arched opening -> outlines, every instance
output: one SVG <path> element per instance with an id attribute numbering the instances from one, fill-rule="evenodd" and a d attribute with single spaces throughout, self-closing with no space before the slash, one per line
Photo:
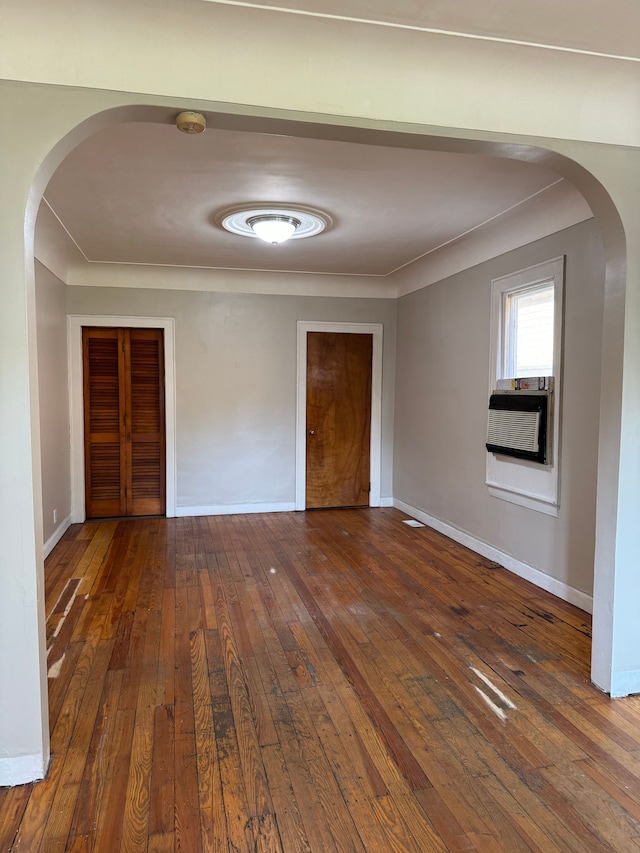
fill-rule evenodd
<path id="1" fill-rule="evenodd" d="M 505 158 L 537 164 L 552 169 L 575 185 L 585 197 L 594 212 L 603 238 L 607 258 L 605 290 L 605 348 L 609 359 L 616 359 L 614 340 L 620 333 L 619 304 L 624 301 L 625 275 L 624 261 L 625 249 L 624 233 L 616 210 L 607 192 L 592 174 L 572 159 L 544 148 L 526 144 L 507 144 L 496 139 L 475 140 L 432 135 L 429 129 L 398 130 L 332 124 L 330 117 L 313 122 L 276 116 L 268 118 L 217 112 L 214 119 L 217 127 L 255 133 L 276 134 L 410 150 L 429 150 L 457 154 L 480 155 L 490 158 Z M 25 228 L 26 246 L 33 245 L 37 209 L 46 185 L 65 156 L 84 139 L 106 127 L 133 121 L 167 123 L 172 121 L 176 110 L 165 107 L 135 107 L 128 106 L 109 110 L 96 114 L 82 123 L 55 145 L 38 172 L 30 193 Z M 599 497 L 609 508 L 617 490 L 617 473 L 612 461 L 616 459 L 617 447 L 610 437 L 616 433 L 616 416 L 619 422 L 619 389 L 609 385 L 602 388 L 601 419 L 601 437 L 601 458 L 604 446 L 606 457 L 600 460 Z M 608 630 L 606 616 L 601 615 L 599 623 L 602 627 L 594 636 L 594 655 L 600 662 L 599 676 L 593 676 L 599 686 L 607 688 L 606 667 L 610 655 L 606 649 Z M 596 578 L 594 605 L 597 615 L 599 607 L 605 614 L 612 578 L 608 575 L 602 583 Z M 609 519 L 599 519 L 599 552 L 609 565 L 606 540 L 612 536 Z M 28 257 L 27 279 L 33 280 L 32 261 Z M 33 341 L 36 332 L 32 325 L 30 332 Z"/>

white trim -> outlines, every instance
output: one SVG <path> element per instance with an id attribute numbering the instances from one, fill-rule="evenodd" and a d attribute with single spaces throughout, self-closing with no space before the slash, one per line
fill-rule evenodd
<path id="1" fill-rule="evenodd" d="M 309 321 L 299 320 L 297 324 L 297 396 L 296 419 L 296 487 L 295 510 L 304 510 L 306 506 L 306 389 L 307 367 L 307 332 L 329 332 L 359 334 L 371 334 L 373 347 L 372 358 L 370 466 L 370 486 L 369 505 L 373 507 L 380 506 L 381 500 L 381 441 L 382 409 L 382 356 L 383 324 Z"/>
<path id="2" fill-rule="evenodd" d="M 175 517 L 213 516 L 220 515 L 260 513 L 290 512 L 295 510 L 295 504 L 291 502 L 284 503 L 254 503 L 234 505 L 190 506 L 176 506 Z"/>
<path id="3" fill-rule="evenodd" d="M 71 523 L 80 523 L 85 521 L 84 445 L 82 326 L 114 327 L 161 328 L 164 333 L 166 448 L 166 517 L 173 517 L 176 513 L 176 434 L 175 345 L 174 318 L 161 317 L 100 316 L 95 315 L 68 315 L 68 327 L 69 392 L 71 447 Z"/>
<path id="4" fill-rule="evenodd" d="M 382 497 L 380 501 L 380 507 L 393 507 L 394 505 L 394 501 L 393 497 Z"/>
<path id="5" fill-rule="evenodd" d="M 460 544 L 474 551 L 480 555 L 499 564 L 520 577 L 589 613 L 593 611 L 593 597 L 560 581 L 457 528 L 399 500 L 394 500 L 394 506 L 398 509 L 415 518 Z"/>
<path id="6" fill-rule="evenodd" d="M 71 515 L 68 515 L 56 528 L 52 534 L 44 544 L 43 548 L 43 552 L 45 560 L 49 556 L 53 549 L 58 543 L 71 524 Z"/>
<path id="7" fill-rule="evenodd" d="M 489 495 L 511 503 L 555 517 L 559 516 L 559 507 L 554 501 L 542 496 L 522 490 L 514 490 L 501 484 L 485 480 Z"/>
<path id="8" fill-rule="evenodd" d="M 44 763 L 42 753 L 11 757 L 0 757 L 0 787 L 6 787 L 20 785 L 35 781 L 41 780 L 45 778 L 48 760 Z"/>

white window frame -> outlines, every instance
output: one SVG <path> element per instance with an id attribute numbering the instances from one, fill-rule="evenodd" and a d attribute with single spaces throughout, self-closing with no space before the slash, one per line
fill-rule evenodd
<path id="1" fill-rule="evenodd" d="M 498 378 L 503 378 L 504 350 L 503 334 L 504 326 L 503 318 L 506 294 L 552 282 L 554 289 L 554 344 L 553 365 L 554 389 L 550 397 L 549 463 L 543 465 L 525 460 L 487 453 L 486 472 L 486 484 L 492 496 L 553 516 L 558 516 L 560 501 L 560 448 L 563 321 L 564 286 L 564 255 L 493 280 L 492 281 L 489 389 L 489 394 L 495 390 Z"/>

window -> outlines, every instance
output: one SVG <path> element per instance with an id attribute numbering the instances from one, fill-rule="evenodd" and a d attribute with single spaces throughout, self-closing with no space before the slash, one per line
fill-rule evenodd
<path id="1" fill-rule="evenodd" d="M 501 374 L 497 378 L 515 378 L 553 375 L 554 311 L 554 282 L 549 282 L 525 287 L 503 293 L 502 320 L 502 333 L 503 349 L 501 363 Z"/>
<path id="2" fill-rule="evenodd" d="M 549 410 L 548 449 L 545 464 L 491 452 L 487 453 L 487 485 L 492 496 L 552 515 L 558 514 L 560 392 L 562 353 L 562 314 L 564 279 L 564 258 L 560 257 L 511 274 L 492 281 L 491 358 L 489 381 L 489 395 L 497 389 L 509 393 L 514 389 L 552 389 L 548 398 Z M 550 383 L 525 384 L 531 377 L 553 377 Z"/>

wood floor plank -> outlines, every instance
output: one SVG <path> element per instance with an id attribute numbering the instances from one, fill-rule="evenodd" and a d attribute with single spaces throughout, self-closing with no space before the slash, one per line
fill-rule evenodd
<path id="1" fill-rule="evenodd" d="M 33 783 L 11 788 L 0 788 L 0 850 L 11 850 L 19 827 L 22 821 L 26 807 L 33 790 Z"/>
<path id="2" fill-rule="evenodd" d="M 141 704 L 137 709 L 131 749 L 131 757 L 127 787 L 122 833 L 122 849 L 133 853 L 142 853 L 147 850 L 149 830 L 150 778 L 152 762 L 154 711 L 153 706 Z"/>
<path id="3" fill-rule="evenodd" d="M 102 787 L 102 799 L 95 831 L 95 853 L 108 853 L 121 847 L 122 826 L 125 804 L 131 751 L 135 722 L 135 711 L 131 709 L 116 710 L 109 753 L 109 766 L 105 769 Z"/>
<path id="4" fill-rule="evenodd" d="M 438 787 L 421 790 L 417 795 L 419 800 L 435 829 L 446 845 L 447 849 L 453 853 L 470 853 L 477 849 L 465 832 L 453 811 L 445 802 Z"/>
<path id="5" fill-rule="evenodd" d="M 393 799 L 385 792 L 373 797 L 367 789 L 367 779 L 357 775 L 351 753 L 345 750 L 344 742 L 340 737 L 326 708 L 319 689 L 305 689 L 301 694 L 309 713 L 312 724 L 323 746 L 326 757 L 359 836 L 366 850 L 387 848 L 396 851 L 414 851 L 420 853 L 409 830 L 396 808 Z"/>
<path id="6" fill-rule="evenodd" d="M 238 625 L 237 602 L 229 603 L 226 590 L 220 583 L 216 588 L 215 603 L 219 628 L 220 645 L 230 706 L 233 717 L 248 809 L 256 838 L 256 847 L 276 851 L 280 849 L 280 842 L 273 814 L 273 808 L 260 752 L 258 733 L 240 655 L 243 648 L 245 655 L 251 653 L 251 646 L 245 640 L 246 632 Z M 238 637 L 242 638 L 239 645 Z"/>
<path id="7" fill-rule="evenodd" d="M 583 768 L 571 763 L 559 763 L 559 765 L 545 768 L 542 773 L 556 790 L 570 802 L 574 809 L 590 829 L 599 842 L 613 851 L 624 850 L 626 845 L 632 850 L 631 839 L 640 849 L 640 821 L 625 810 L 617 801 L 603 800 L 602 791 L 592 777 L 583 772 Z"/>
<path id="8" fill-rule="evenodd" d="M 175 588 L 164 588 L 163 593 L 161 616 L 161 629 L 156 694 L 157 705 L 163 704 L 172 707 L 175 702 L 175 620 L 176 613 Z"/>
<path id="9" fill-rule="evenodd" d="M 176 848 L 175 843 L 175 835 L 172 833 L 155 833 L 150 835 L 149 838 L 148 853 L 175 853 Z"/>
<path id="10" fill-rule="evenodd" d="M 83 643 L 77 642 L 71 642 L 65 648 L 56 678 L 49 677 L 48 682 L 49 708 L 49 727 L 51 733 L 56 727 L 59 715 L 65 704 L 71 680 L 76 670 L 77 664 L 83 650 Z"/>
<path id="11" fill-rule="evenodd" d="M 591 778 L 600 789 L 607 792 L 611 799 L 637 820 L 640 820 L 640 791 L 638 786 L 626 784 L 627 780 L 619 778 L 616 773 L 607 767 L 603 768 L 591 758 L 575 762 L 575 766 Z"/>
<path id="12" fill-rule="evenodd" d="M 267 697 L 261 675 L 259 659 L 254 655 L 250 655 L 243 660 L 243 668 L 247 692 L 258 741 L 260 747 L 277 744 L 278 740 L 273 720 L 272 713 Z"/>
<path id="13" fill-rule="evenodd" d="M 308 590 L 303 579 L 292 566 L 284 565 L 289 578 L 303 600 L 324 639 L 357 691 L 360 699 L 377 727 L 383 734 L 388 747 L 401 771 L 415 790 L 430 786 L 430 781 L 406 746 L 384 709 L 362 675 L 342 641 Z"/>
<path id="14" fill-rule="evenodd" d="M 45 840 L 41 841 L 40 849 L 45 850 L 51 841 L 66 842 L 75 810 L 90 744 L 96 722 L 100 700 L 111 651 L 110 644 L 102 641 L 97 644 L 95 657 L 86 682 L 85 688 L 77 706 L 77 713 L 56 792 L 52 802 L 48 820 L 44 830 Z"/>
<path id="15" fill-rule="evenodd" d="M 170 835 L 173 831 L 174 823 L 174 807 L 175 789 L 174 766 L 175 733 L 174 708 L 172 704 L 158 704 L 154 708 L 153 749 L 151 769 L 149 830 L 150 836 Z"/>
<path id="16" fill-rule="evenodd" d="M 106 749 L 107 744 L 119 736 L 115 729 L 120 688 L 122 683 L 122 672 L 106 672 L 96 723 L 93 731 L 78 797 L 69 834 L 69 840 L 77 847 L 87 847 L 92 850 L 96 829 L 100 824 L 101 812 L 104 804 L 106 791 L 116 756 L 114 752 Z"/>
<path id="17" fill-rule="evenodd" d="M 358 699 L 348 682 L 335 680 L 332 687 L 322 685 L 318 688 L 325 697 L 327 693 L 339 692 L 340 700 L 358 735 L 357 742 L 360 743 L 384 789 L 393 800 L 398 811 L 413 837 L 423 851 L 431 851 L 444 849 L 432 829 L 418 797 L 410 788 L 385 744 L 384 740 Z M 333 716 L 336 706 L 325 698 L 325 705 L 335 722 L 341 718 Z"/>
<path id="18" fill-rule="evenodd" d="M 198 804 L 197 754 L 196 749 L 190 634 L 200 625 L 200 612 L 197 606 L 195 613 L 191 613 L 189 607 L 189 585 L 193 586 L 195 573 L 192 549 L 188 541 L 190 519 L 181 519 L 176 522 L 175 539 L 176 546 L 175 575 L 174 685 L 175 695 L 174 776 L 175 780 L 174 825 L 176 848 L 185 853 L 198 853 L 201 841 L 201 825 Z"/>
<path id="19" fill-rule="evenodd" d="M 222 644 L 219 638 L 209 634 L 207 650 L 209 673 L 209 685 L 213 718 L 213 734 L 219 758 L 219 770 L 227 832 L 231 849 L 240 853 L 249 853 L 254 847 L 254 836 L 250 820 L 251 816 L 241 769 L 242 765 L 231 700 L 227 683 Z"/>
<path id="20" fill-rule="evenodd" d="M 223 798 L 218 745 L 216 741 L 211 696 L 209 685 L 209 671 L 204 631 L 193 631 L 191 635 L 192 680 L 193 684 L 195 736 L 195 744 L 197 756 L 198 791 L 201 834 L 201 847 L 203 852 L 221 851 L 228 849 L 228 840 L 226 818 L 223 807 Z"/>
<path id="21" fill-rule="evenodd" d="M 262 750 L 263 761 L 272 798 L 279 834 L 284 851 L 299 851 L 299 853 L 311 853 L 312 848 L 307 837 L 287 766 L 279 743 L 265 744 Z"/>

